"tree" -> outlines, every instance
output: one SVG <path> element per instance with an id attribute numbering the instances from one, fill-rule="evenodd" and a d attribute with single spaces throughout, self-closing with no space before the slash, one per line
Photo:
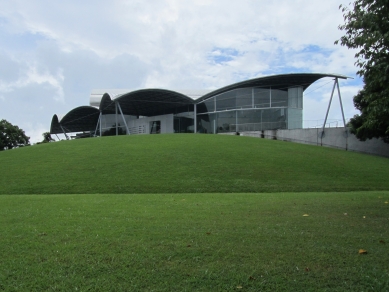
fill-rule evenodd
<path id="1" fill-rule="evenodd" d="M 50 132 L 46 132 L 42 134 L 43 138 L 43 141 L 40 143 L 46 143 L 50 142 L 55 141 L 51 136 Z"/>
<path id="2" fill-rule="evenodd" d="M 103 136 L 115 136 L 116 134 L 116 123 L 115 125 L 114 123 L 110 129 L 103 132 L 102 135 Z M 122 129 L 122 128 L 119 122 L 118 124 L 118 135 L 126 135 L 126 131 Z"/>
<path id="3" fill-rule="evenodd" d="M 356 0 L 353 4 L 353 10 L 341 5 L 340 8 L 342 10 L 345 23 L 338 28 L 346 33 L 334 43 L 353 49 L 359 49 L 355 55 L 356 59 L 355 65 L 359 68 L 357 74 L 363 78 L 364 82 L 364 87 L 354 98 L 354 105 L 362 113 L 354 116 L 350 121 L 351 131 L 361 140 L 374 138 L 382 138 L 385 142 L 389 142 L 389 0 Z"/>
<path id="4" fill-rule="evenodd" d="M 10 123 L 7 120 L 3 119 L 0 122 L 0 151 L 29 145 L 29 137 L 26 136 L 24 131 L 17 126 Z"/>

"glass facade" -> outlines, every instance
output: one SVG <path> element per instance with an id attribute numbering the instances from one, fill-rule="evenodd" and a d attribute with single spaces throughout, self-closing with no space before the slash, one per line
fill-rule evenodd
<path id="1" fill-rule="evenodd" d="M 303 108 L 303 87 L 279 88 L 270 88 L 251 87 L 245 88 L 235 89 L 212 97 L 197 104 L 195 109 L 193 104 L 180 106 L 171 111 L 172 120 L 165 125 L 164 131 L 178 133 L 195 133 L 194 115 L 196 111 L 197 119 L 196 131 L 199 133 L 223 133 L 253 131 L 284 129 L 295 129 L 302 128 Z M 125 132 L 126 130 L 120 114 L 117 118 L 114 114 L 103 115 L 102 122 L 102 132 L 109 131 L 116 127 L 116 119 L 118 122 L 119 131 Z M 162 123 L 157 117 L 156 120 L 147 120 L 148 128 L 150 134 L 162 133 Z M 133 119 L 138 120 L 136 116 L 124 116 L 128 125 Z"/>
<path id="2" fill-rule="evenodd" d="M 174 133 L 194 133 L 194 105 L 189 105 L 187 106 L 181 107 L 177 109 L 174 115 L 174 123 L 173 128 Z"/>
<path id="3" fill-rule="evenodd" d="M 149 124 L 150 134 L 160 134 L 161 132 L 161 121 L 153 121 L 149 122 L 150 126 Z"/>
<path id="4" fill-rule="evenodd" d="M 260 88 L 252 87 L 232 90 L 213 97 L 197 105 L 197 131 L 201 133 L 221 133 L 247 131 L 255 131 L 279 129 L 289 129 L 302 128 L 302 95 L 303 91 L 302 87 L 298 87 L 283 89 Z"/>

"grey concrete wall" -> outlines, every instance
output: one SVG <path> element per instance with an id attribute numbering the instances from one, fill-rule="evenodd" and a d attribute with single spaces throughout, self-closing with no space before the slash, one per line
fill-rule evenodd
<path id="1" fill-rule="evenodd" d="M 285 141 L 329 147 L 371 154 L 389 157 L 389 144 L 379 139 L 374 139 L 363 141 L 358 140 L 355 135 L 351 134 L 347 128 L 325 128 L 323 137 L 321 134 L 322 129 L 302 129 L 280 130 L 271 130 L 251 132 L 241 132 L 240 135 L 271 139 L 275 139 Z"/>

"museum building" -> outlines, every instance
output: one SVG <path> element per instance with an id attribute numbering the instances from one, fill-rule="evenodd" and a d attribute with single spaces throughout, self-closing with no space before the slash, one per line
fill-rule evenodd
<path id="1" fill-rule="evenodd" d="M 325 77 L 333 77 L 335 81 L 331 97 L 337 84 L 339 89 L 338 79 L 347 79 L 344 75 L 317 73 L 294 73 L 261 77 L 232 84 L 213 91 L 152 89 L 128 90 L 93 90 L 90 96 L 90 105 L 78 107 L 70 111 L 60 119 L 58 115 L 53 116 L 50 130 L 50 134 L 59 134 L 80 133 L 79 136 L 100 136 L 109 133 L 114 135 L 123 134 L 191 133 L 220 133 L 288 129 L 301 129 L 303 125 L 303 93 L 314 82 Z"/>

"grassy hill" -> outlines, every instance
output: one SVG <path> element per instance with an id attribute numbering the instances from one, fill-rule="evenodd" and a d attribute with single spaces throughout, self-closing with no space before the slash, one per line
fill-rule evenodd
<path id="1" fill-rule="evenodd" d="M 389 291 L 388 245 L 389 241 L 389 159 L 339 150 L 249 137 L 214 135 L 189 135 L 148 135 L 109 137 L 59 142 L 0 152 L 0 250 L 5 251 L 0 260 L 0 291 L 10 291 L 309 291 Z"/>
<path id="2" fill-rule="evenodd" d="M 56 142 L 0 152 L 0 194 L 72 194 L 105 193 L 204 193 L 283 192 L 379 190 L 389 190 L 389 159 L 339 150 L 272 140 L 235 136 L 215 135 L 167 134 L 165 135 L 146 135 L 107 137 Z"/>

